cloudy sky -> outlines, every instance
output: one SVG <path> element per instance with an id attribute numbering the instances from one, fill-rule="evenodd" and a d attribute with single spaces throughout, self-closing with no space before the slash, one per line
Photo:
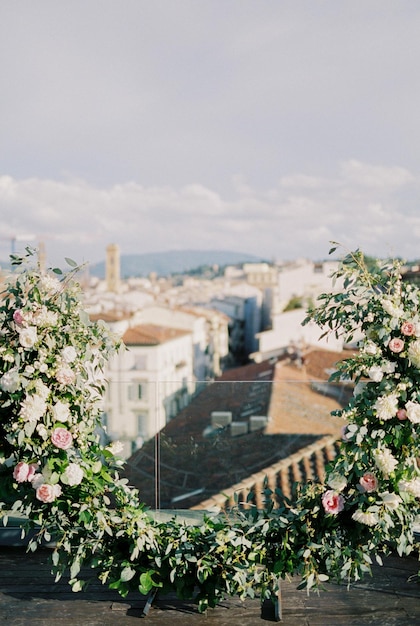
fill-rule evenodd
<path id="1" fill-rule="evenodd" d="M 326 258 L 331 239 L 378 256 L 393 254 L 409 259 L 420 257 L 420 3 L 411 0 L 82 0 L 2 0 L 0 12 L 0 258 L 7 258 L 13 238 L 45 242 L 49 260 L 54 264 L 67 255 L 78 261 L 102 260 L 107 244 L 118 243 L 122 254 L 180 249 L 221 249 L 248 252 L 271 259 Z"/>

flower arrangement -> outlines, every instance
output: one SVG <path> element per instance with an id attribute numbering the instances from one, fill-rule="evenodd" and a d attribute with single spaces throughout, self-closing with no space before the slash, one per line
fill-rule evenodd
<path id="1" fill-rule="evenodd" d="M 28 249 L 26 256 L 12 256 L 15 270 L 8 279 L 0 306 L 0 486 L 0 516 L 6 525 L 9 514 L 21 513 L 28 518 L 28 527 L 37 527 L 36 537 L 28 544 L 33 551 L 39 543 L 57 540 L 53 563 L 61 573 L 71 565 L 75 590 L 79 584 L 75 577 L 82 561 L 90 559 L 104 543 L 104 536 L 111 533 L 111 525 L 116 521 L 129 524 L 131 511 L 141 520 L 143 513 L 137 495 L 117 473 L 122 463 L 116 454 L 118 442 L 107 444 L 101 425 L 101 402 L 105 386 L 104 367 L 108 358 L 118 347 L 118 341 L 104 325 L 91 323 L 81 304 L 81 289 L 75 278 L 81 269 L 73 260 L 67 259 L 69 269 L 65 273 L 58 268 L 46 273 L 34 264 L 35 251 Z M 110 501 L 126 512 L 121 519 L 110 508 Z"/>
<path id="2" fill-rule="evenodd" d="M 103 450 L 99 444 L 100 402 L 104 386 L 102 372 L 108 355 L 115 347 L 105 327 L 91 324 L 80 306 L 78 285 L 72 279 L 79 269 L 73 261 L 67 260 L 72 270 L 60 280 L 61 270 L 55 269 L 55 275 L 36 270 L 14 272 L 6 289 L 0 309 L 0 423 L 1 433 L 0 450 L 3 472 L 1 484 L 2 500 L 18 494 L 25 496 L 25 507 L 31 512 L 35 511 L 39 503 L 54 503 L 68 491 L 75 495 L 85 489 L 85 485 L 100 476 L 105 485 L 107 481 L 101 458 L 104 454 L 109 462 L 113 460 L 112 449 Z M 31 259 L 31 252 L 27 258 L 14 257 L 15 265 L 20 268 Z"/>
<path id="3" fill-rule="evenodd" d="M 0 517 L 5 524 L 11 512 L 21 512 L 36 531 L 28 545 L 30 550 L 53 539 L 52 567 L 58 579 L 68 568 L 73 591 L 83 589 L 82 565 L 90 565 L 101 581 L 125 595 L 132 589 L 146 594 L 152 589 L 175 590 L 180 598 L 196 598 L 201 612 L 228 595 L 271 597 L 276 591 L 279 577 L 298 574 L 307 590 L 330 580 L 357 580 L 370 570 L 373 555 L 381 563 L 381 554 L 396 546 L 400 555 L 410 553 L 416 544 L 413 526 L 419 511 L 420 485 L 418 425 L 420 421 L 420 296 L 418 288 L 402 280 L 400 262 L 368 265 L 360 251 L 347 254 L 333 277 L 343 281 L 343 288 L 319 297 L 319 305 L 308 313 L 305 323 L 316 322 L 325 332 L 343 336 L 346 341 L 358 341 L 358 352 L 340 363 L 330 380 L 355 382 L 355 395 L 347 407 L 336 412 L 344 421 L 340 454 L 329 467 L 325 484 L 310 483 L 299 485 L 296 502 L 291 502 L 278 491 L 265 490 L 266 509 L 234 510 L 229 513 L 205 513 L 198 525 L 188 525 L 174 518 L 165 524 L 155 521 L 152 512 L 146 511 L 136 490 L 130 488 L 118 473 L 122 463 L 117 454 L 117 444 L 101 441 L 101 399 L 104 389 L 104 365 L 120 344 L 103 325 L 91 324 L 81 305 L 80 289 L 76 280 L 79 267 L 69 259 L 67 273 L 57 269 L 45 272 L 33 264 L 34 250 L 23 257 L 13 256 L 16 269 L 7 282 L 0 309 Z"/>
<path id="4" fill-rule="evenodd" d="M 344 281 L 344 289 L 337 293 L 325 294 L 320 298 L 322 304 L 310 314 L 308 318 L 337 335 L 341 333 L 347 342 L 357 339 L 359 349 L 355 356 L 341 362 L 330 380 L 354 380 L 356 384 L 354 398 L 345 409 L 335 412 L 349 422 L 343 432 L 342 452 L 337 461 L 329 485 L 333 487 L 326 506 L 330 506 L 331 498 L 336 497 L 335 514 L 344 509 L 350 512 L 353 520 L 376 529 L 381 541 L 393 541 L 401 555 L 413 544 L 413 529 L 415 517 L 419 512 L 420 484 L 420 471 L 419 467 L 420 445 L 418 426 L 420 419 L 420 298 L 418 287 L 402 280 L 400 261 L 376 262 L 369 269 L 362 252 L 356 251 L 345 256 L 334 276 Z"/>

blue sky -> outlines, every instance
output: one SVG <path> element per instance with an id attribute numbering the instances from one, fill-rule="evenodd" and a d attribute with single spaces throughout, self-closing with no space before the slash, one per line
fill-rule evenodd
<path id="1" fill-rule="evenodd" d="M 79 261 L 101 260 L 107 243 L 119 243 L 122 254 L 192 248 L 241 250 L 279 260 L 304 256 L 317 259 L 327 256 L 330 240 L 338 240 L 349 248 L 361 247 L 369 254 L 420 258 L 420 73 L 420 4 L 409 0 L 292 0 L 36 0 L 5 0 L 0 9 L 0 79 L 3 87 L 0 102 L 0 259 L 8 255 L 10 239 L 31 234 L 35 241 L 44 241 L 52 263 L 68 255 Z"/>

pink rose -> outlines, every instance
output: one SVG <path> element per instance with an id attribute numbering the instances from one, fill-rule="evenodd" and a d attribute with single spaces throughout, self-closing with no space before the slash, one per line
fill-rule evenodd
<path id="1" fill-rule="evenodd" d="M 38 464 L 28 464 L 24 462 L 19 462 L 15 467 L 13 473 L 13 478 L 19 483 L 32 480 L 38 468 Z"/>
<path id="2" fill-rule="evenodd" d="M 396 416 L 400 421 L 404 421 L 408 419 L 407 413 L 406 409 L 399 409 L 396 414 Z"/>
<path id="3" fill-rule="evenodd" d="M 370 493 L 377 490 L 378 484 L 378 483 L 377 479 L 375 475 L 371 473 L 366 473 L 360 478 L 359 482 L 361 486 L 366 492 Z"/>
<path id="4" fill-rule="evenodd" d="M 416 331 L 416 328 L 414 323 L 410 322 L 404 322 L 401 327 L 401 333 L 406 336 L 411 336 L 415 335 Z"/>
<path id="5" fill-rule="evenodd" d="M 60 449 L 66 450 L 72 446 L 73 440 L 72 434 L 67 429 L 60 427 L 54 429 L 51 435 L 51 440 L 54 446 Z"/>
<path id="6" fill-rule="evenodd" d="M 401 353 L 404 348 L 404 341 L 399 338 L 393 338 L 389 341 L 388 346 L 391 351 L 395 353 Z"/>
<path id="7" fill-rule="evenodd" d="M 14 320 L 16 324 L 21 325 L 24 323 L 24 318 L 22 310 L 18 309 L 14 311 L 13 316 L 13 320 Z"/>
<path id="8" fill-rule="evenodd" d="M 333 490 L 328 490 L 323 494 L 322 498 L 322 502 L 325 512 L 333 515 L 337 515 L 344 507 L 344 499 L 342 495 Z"/>
<path id="9" fill-rule="evenodd" d="M 50 503 L 54 501 L 61 493 L 61 487 L 58 485 L 51 485 L 46 483 L 42 483 L 36 490 L 36 498 L 41 501 L 45 503 Z"/>

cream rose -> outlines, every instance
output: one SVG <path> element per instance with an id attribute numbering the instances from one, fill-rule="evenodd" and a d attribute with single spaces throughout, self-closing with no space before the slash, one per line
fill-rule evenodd
<path id="1" fill-rule="evenodd" d="M 406 411 L 406 415 L 409 421 L 413 423 L 418 424 L 420 423 L 420 404 L 410 401 L 406 403 L 405 407 Z"/>
<path id="2" fill-rule="evenodd" d="M 25 328 L 19 331 L 19 342 L 21 346 L 28 349 L 32 348 L 35 344 L 38 338 L 37 333 L 37 328 L 33 326 Z"/>
<path id="3" fill-rule="evenodd" d="M 63 474 L 61 478 L 62 482 L 70 486 L 74 486 L 79 485 L 82 481 L 84 477 L 84 473 L 82 469 L 78 464 L 74 463 L 70 463 Z"/>
<path id="4" fill-rule="evenodd" d="M 53 407 L 52 406 L 52 411 L 53 417 L 56 422 L 67 422 L 70 417 L 70 406 L 67 402 L 57 401 Z"/>
<path id="5" fill-rule="evenodd" d="M 57 371 L 56 376 L 57 381 L 61 384 L 66 385 L 73 383 L 75 379 L 75 375 L 71 368 L 70 368 L 66 366 L 62 366 L 64 367 L 60 367 Z"/>
<path id="6" fill-rule="evenodd" d="M 74 347 L 72 346 L 67 346 L 62 350 L 61 355 L 62 358 L 65 363 L 72 363 L 77 357 L 77 353 Z"/>

